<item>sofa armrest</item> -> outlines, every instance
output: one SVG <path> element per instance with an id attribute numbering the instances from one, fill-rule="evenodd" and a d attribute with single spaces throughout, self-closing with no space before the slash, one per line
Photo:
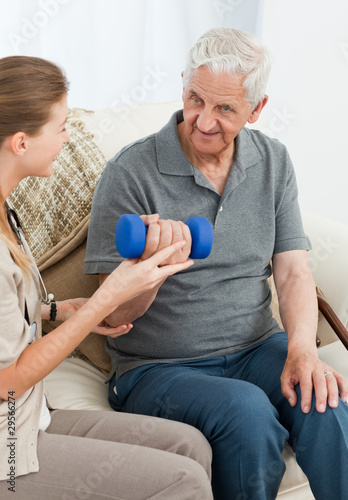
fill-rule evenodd
<path id="1" fill-rule="evenodd" d="M 306 212 L 302 212 L 304 228 L 312 243 L 312 250 L 308 253 L 309 264 L 317 286 L 323 291 L 328 302 L 342 324 L 347 330 L 348 322 L 348 263 L 347 259 L 348 251 L 348 226 L 318 215 L 313 214 Z M 338 339 L 327 322 L 323 319 L 319 322 L 318 335 L 324 345 Z"/>
<path id="2" fill-rule="evenodd" d="M 319 309 L 328 323 L 334 331 L 337 336 L 341 341 L 348 351 L 348 332 L 333 310 L 328 302 L 324 298 L 319 295 L 317 295 Z"/>

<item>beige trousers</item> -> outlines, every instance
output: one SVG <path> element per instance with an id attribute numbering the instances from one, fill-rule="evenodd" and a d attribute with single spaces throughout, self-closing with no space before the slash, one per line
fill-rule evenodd
<path id="1" fill-rule="evenodd" d="M 16 478 L 16 493 L 8 492 L 6 481 L 0 481 L 0 498 L 18 500 L 104 500 L 108 499 L 127 500 L 212 500 L 210 480 L 211 452 L 210 446 L 202 434 L 194 428 L 185 424 L 153 417 L 114 412 L 100 411 L 55 410 L 51 413 L 52 421 L 46 432 L 39 431 L 38 446 L 39 472 Z"/>

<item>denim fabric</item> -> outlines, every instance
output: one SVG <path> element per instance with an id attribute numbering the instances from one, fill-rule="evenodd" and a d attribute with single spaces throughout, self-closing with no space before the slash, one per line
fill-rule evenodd
<path id="1" fill-rule="evenodd" d="M 282 332 L 274 335 L 262 343 L 231 355 L 190 362 L 151 364 L 131 370 L 115 381 L 115 376 L 109 383 L 109 402 L 115 410 L 158 416 L 187 423 L 196 427 L 206 436 L 213 450 L 212 481 L 215 500 L 269 500 L 275 498 L 285 469 L 281 453 L 286 439 L 295 450 L 298 462 L 308 478 L 316 500 L 343 500 L 348 490 L 348 406 L 340 400 L 338 408 L 334 409 L 328 408 L 324 415 L 316 412 L 314 396 L 310 414 L 303 414 L 300 405 L 300 392 L 297 386 L 299 401 L 294 409 L 281 394 L 280 379 L 287 353 L 287 335 Z"/>

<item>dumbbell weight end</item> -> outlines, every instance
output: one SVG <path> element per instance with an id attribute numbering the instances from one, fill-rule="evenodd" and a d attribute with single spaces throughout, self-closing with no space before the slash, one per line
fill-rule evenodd
<path id="1" fill-rule="evenodd" d="M 202 217 L 191 217 L 184 222 L 190 229 L 192 241 L 191 252 L 189 257 L 192 259 L 204 259 L 208 257 L 211 252 L 213 240 L 213 229 L 211 224 L 206 218 Z"/>
<path id="2" fill-rule="evenodd" d="M 138 214 L 123 214 L 120 218 L 116 226 L 115 237 L 115 243 L 118 251 L 123 258 L 138 258 L 144 252 L 146 238 L 147 228 Z"/>
<path id="3" fill-rule="evenodd" d="M 145 246 L 146 236 L 148 228 L 138 214 L 123 214 L 120 218 L 117 224 L 115 234 L 115 241 L 117 249 L 121 256 L 125 258 L 138 258 L 143 253 Z M 205 217 L 191 217 L 185 221 L 190 230 L 192 238 L 192 243 L 191 252 L 189 257 L 193 259 L 204 259 L 209 256 L 212 248 L 213 238 L 213 229 L 211 224 Z"/>

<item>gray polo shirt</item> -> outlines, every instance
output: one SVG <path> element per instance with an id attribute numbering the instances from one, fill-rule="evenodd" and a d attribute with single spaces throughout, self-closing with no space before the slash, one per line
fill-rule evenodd
<path id="1" fill-rule="evenodd" d="M 177 132 L 177 124 L 183 120 L 183 112 L 179 110 L 161 130 L 122 149 L 107 165 L 99 181 L 94 194 L 85 263 L 86 274 L 109 273 L 123 260 L 115 249 L 114 237 L 116 222 L 123 213 L 150 214 L 158 212 L 162 219 L 186 220 L 189 216 L 205 216 L 214 226 L 214 240 L 211 255 L 203 260 L 197 260 L 191 268 L 168 278 L 161 287 L 154 302 L 145 314 L 134 322 L 134 328 L 126 335 L 115 339 L 107 338 L 107 349 L 118 377 L 130 369 L 149 363 L 212 357 L 233 353 L 266 339 L 281 329 L 272 317 L 270 306 L 271 296 L 267 280 L 271 274 L 270 262 L 274 253 L 297 249 L 310 249 L 310 244 L 303 230 L 297 196 L 297 188 L 293 167 L 286 149 L 279 141 L 270 138 L 257 131 L 243 129 L 236 138 L 236 155 L 223 194 L 219 194 L 203 174 L 188 161 L 181 148 Z"/>

